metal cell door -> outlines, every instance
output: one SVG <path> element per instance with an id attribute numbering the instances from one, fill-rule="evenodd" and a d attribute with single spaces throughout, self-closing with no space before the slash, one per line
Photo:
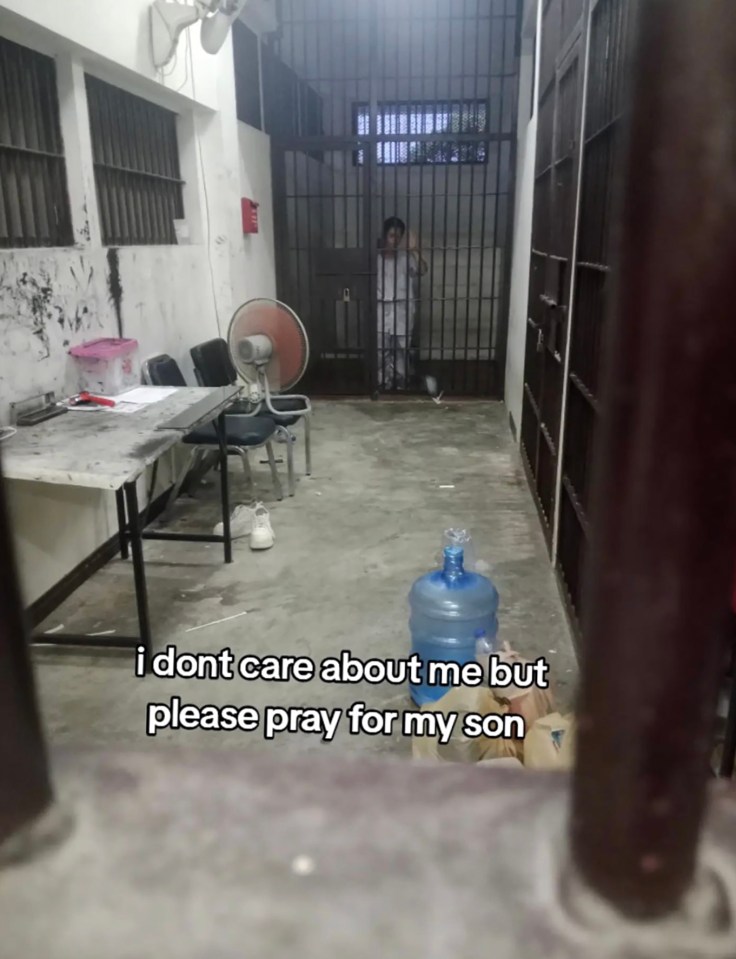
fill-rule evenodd
<path id="1" fill-rule="evenodd" d="M 361 394 L 370 390 L 370 366 L 368 359 L 374 344 L 371 324 L 373 275 L 371 255 L 366 246 L 365 183 L 368 171 L 356 163 L 353 143 L 340 149 L 320 150 L 286 149 L 275 151 L 273 169 L 277 239 L 279 296 L 293 307 L 305 323 L 314 359 L 308 374 L 307 388 L 317 386 L 320 392 L 331 394 Z"/>
<path id="2" fill-rule="evenodd" d="M 517 0 L 375 0 L 364 5 L 350 0 L 283 0 L 279 5 L 280 28 L 265 53 L 264 85 L 266 129 L 272 136 L 279 295 L 297 308 L 310 333 L 314 360 L 306 388 L 319 393 L 364 395 L 375 390 L 412 392 L 421 388 L 422 374 L 434 374 L 447 394 L 502 396 L 505 361 L 512 220 L 519 21 Z M 379 278 L 385 266 L 384 221 L 398 217 L 406 227 L 401 263 L 410 278 L 388 308 Z M 405 304 L 403 331 L 397 323 L 394 302 Z"/>
<path id="3" fill-rule="evenodd" d="M 542 46 L 539 86 L 537 151 L 535 169 L 535 187 L 522 427 L 522 449 L 548 540 L 551 545 L 561 424 L 565 349 L 572 282 L 572 262 L 575 234 L 580 139 L 581 135 L 583 74 L 582 1 L 572 6 L 560 0 L 548 0 L 543 11 Z"/>

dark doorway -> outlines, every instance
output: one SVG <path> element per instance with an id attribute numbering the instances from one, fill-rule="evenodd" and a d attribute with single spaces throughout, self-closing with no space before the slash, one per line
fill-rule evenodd
<path id="1" fill-rule="evenodd" d="M 434 374 L 447 394 L 500 397 L 503 391 L 512 224 L 519 15 L 517 0 L 378 0 L 366 5 L 347 0 L 281 0 L 280 28 L 267 53 L 264 75 L 266 114 L 278 111 L 282 119 L 272 129 L 279 295 L 298 310 L 309 331 L 314 356 L 308 386 L 315 393 L 366 395 L 381 385 L 386 392 L 417 390 L 423 374 Z M 406 339 L 406 378 L 382 376 L 386 345 L 377 288 L 383 222 L 398 216 L 416 238 L 426 268 L 411 278 Z"/>

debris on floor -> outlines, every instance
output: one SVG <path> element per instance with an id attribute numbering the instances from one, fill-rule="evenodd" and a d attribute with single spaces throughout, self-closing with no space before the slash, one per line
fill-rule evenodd
<path id="1" fill-rule="evenodd" d="M 184 631 L 188 633 L 229 622 L 242 617 L 248 615 L 249 611 L 243 611 L 228 617 L 189 628 Z"/>
<path id="2" fill-rule="evenodd" d="M 575 721 L 573 715 L 561 715 L 557 710 L 551 690 L 545 686 L 532 683 L 525 687 L 514 685 L 459 686 L 453 688 L 436 702 L 423 704 L 422 713 L 439 713 L 448 718 L 455 717 L 451 735 L 445 743 L 440 737 L 415 735 L 412 741 L 412 751 L 414 759 L 466 763 L 483 763 L 503 760 L 505 765 L 518 765 L 537 770 L 565 770 L 573 767 L 575 742 Z M 492 682 L 494 673 L 489 669 L 491 657 L 497 666 L 533 666 L 507 646 L 501 654 L 493 654 L 483 663 L 485 682 Z"/>

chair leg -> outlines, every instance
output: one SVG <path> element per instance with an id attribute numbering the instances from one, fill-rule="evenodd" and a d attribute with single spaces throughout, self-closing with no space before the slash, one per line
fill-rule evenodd
<path id="1" fill-rule="evenodd" d="M 200 449 L 196 449 L 190 453 L 187 460 L 179 474 L 169 495 L 166 505 L 161 517 L 161 521 L 165 523 L 169 520 L 174 507 L 191 466 L 193 457 L 201 454 Z"/>
<path id="2" fill-rule="evenodd" d="M 277 430 L 285 439 L 287 454 L 287 466 L 288 474 L 289 496 L 294 498 L 296 491 L 296 485 L 294 463 L 294 456 L 293 452 L 295 437 L 288 428 L 281 426 Z"/>
<path id="3" fill-rule="evenodd" d="M 195 460 L 189 471 L 189 480 L 186 485 L 186 490 L 189 495 L 194 497 L 208 472 L 219 466 L 219 452 L 210 450 L 200 449 L 195 453 Z"/>
<path id="4" fill-rule="evenodd" d="M 310 416 L 308 415 L 303 417 L 305 437 L 306 472 L 306 476 L 311 476 L 312 472 L 311 447 L 311 427 Z"/>
<path id="5" fill-rule="evenodd" d="M 254 502 L 256 497 L 256 492 L 249 458 L 247 449 L 239 447 L 237 451 L 240 456 L 246 478 L 246 480 L 249 496 L 251 501 Z"/>
<path id="6" fill-rule="evenodd" d="M 274 453 L 272 444 L 270 441 L 265 444 L 274 487 L 278 500 L 282 501 L 284 497 L 282 485 L 279 477 Z"/>

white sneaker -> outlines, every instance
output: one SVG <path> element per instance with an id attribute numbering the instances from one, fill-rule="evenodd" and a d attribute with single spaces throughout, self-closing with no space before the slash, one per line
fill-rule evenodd
<path id="1" fill-rule="evenodd" d="M 252 512 L 253 516 L 250 546 L 252 550 L 266 550 L 273 547 L 275 540 L 274 532 L 271 524 L 269 511 L 262 503 L 258 503 L 254 508 Z"/>
<path id="2" fill-rule="evenodd" d="M 231 538 L 236 539 L 246 537 L 250 535 L 253 528 L 253 522 L 255 507 L 250 507 L 242 505 L 236 507 L 231 516 Z M 214 527 L 213 534 L 217 536 L 224 536 L 224 526 L 222 520 Z"/>

